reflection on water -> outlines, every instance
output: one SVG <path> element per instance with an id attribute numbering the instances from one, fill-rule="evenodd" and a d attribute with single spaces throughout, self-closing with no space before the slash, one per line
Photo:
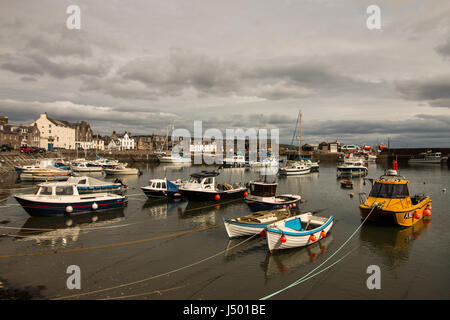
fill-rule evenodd
<path id="1" fill-rule="evenodd" d="M 333 237 L 331 233 L 318 242 L 306 247 L 274 251 L 272 254 L 267 251 L 266 258 L 260 265 L 265 274 L 265 278 L 267 279 L 275 275 L 285 274 L 298 268 L 299 267 L 312 262 L 315 262 L 318 256 L 325 253 L 333 241 Z"/>
<path id="2" fill-rule="evenodd" d="M 419 221 L 411 227 L 405 228 L 399 228 L 396 226 L 388 226 L 367 222 L 363 225 L 360 231 L 360 237 L 361 245 L 369 248 L 372 252 L 385 258 L 385 264 L 393 268 L 397 267 L 402 263 L 408 262 L 409 256 L 409 252 L 414 241 L 420 239 L 422 234 L 431 224 L 431 218 L 427 218 Z"/>
<path id="3" fill-rule="evenodd" d="M 17 241 L 34 241 L 39 245 L 49 246 L 52 248 L 64 247 L 69 244 L 78 241 L 81 230 L 87 230 L 114 224 L 124 220 L 124 208 L 110 210 L 93 214 L 93 213 L 80 214 L 69 216 L 39 217 L 30 217 L 23 225 L 18 233 L 13 237 Z"/>
<path id="4" fill-rule="evenodd" d="M 148 214 L 152 217 L 156 219 L 166 219 L 169 214 L 175 214 L 181 216 L 188 205 L 187 201 L 180 200 L 164 199 L 148 199 L 144 204 L 142 208 L 148 211 Z"/>

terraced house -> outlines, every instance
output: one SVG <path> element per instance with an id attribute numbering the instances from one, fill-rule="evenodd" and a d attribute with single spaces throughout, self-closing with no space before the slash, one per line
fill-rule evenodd
<path id="1" fill-rule="evenodd" d="M 33 122 L 37 127 L 40 132 L 40 147 L 45 148 L 48 150 L 53 150 L 54 148 L 73 149 L 77 148 L 84 149 L 88 149 L 92 148 L 93 133 L 89 124 L 85 121 L 75 123 L 63 120 L 59 120 L 48 117 L 47 113 L 40 114 L 40 118 Z"/>

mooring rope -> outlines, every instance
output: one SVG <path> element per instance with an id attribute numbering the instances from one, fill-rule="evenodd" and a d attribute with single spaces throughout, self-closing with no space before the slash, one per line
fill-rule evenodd
<path id="1" fill-rule="evenodd" d="M 169 271 L 161 274 L 152 276 L 139 280 L 107 288 L 90 291 L 83 293 L 67 296 L 53 298 L 49 300 L 57 300 L 68 299 L 81 296 L 90 295 L 115 289 L 121 288 L 141 283 L 164 276 L 169 275 L 182 270 L 192 267 L 201 263 L 212 259 L 220 255 L 241 245 L 247 242 L 253 238 L 259 235 L 259 233 L 255 233 L 255 234 L 251 236 L 245 240 L 229 248 L 222 250 L 217 253 L 197 261 L 185 266 Z"/>
<path id="2" fill-rule="evenodd" d="M 311 275 L 312 273 L 318 269 L 327 262 L 339 252 L 353 237 L 360 229 L 362 226 L 367 220 L 375 208 L 381 204 L 379 203 L 374 203 L 372 210 L 369 213 L 362 222 L 350 236 L 336 251 L 318 266 L 302 277 L 289 285 L 273 293 L 262 298 L 259 299 L 262 300 L 266 300 L 286 290 L 314 277 L 316 275 L 327 269 L 333 265 L 340 261 L 350 253 L 350 252 L 346 254 L 343 258 L 340 259 L 335 263 L 331 265 L 325 269 L 313 275 Z"/>
<path id="3" fill-rule="evenodd" d="M 148 242 L 151 241 L 165 239 L 205 230 L 217 227 L 217 225 L 209 225 L 209 226 L 191 229 L 170 234 L 143 239 L 117 243 L 103 245 L 83 248 L 78 248 L 62 250 L 47 251 L 26 253 L 18 254 L 6 255 L 0 256 L 0 258 L 11 258 L 29 256 L 51 255 L 56 254 L 69 253 L 87 251 L 98 249 L 100 249 L 130 245 Z"/>

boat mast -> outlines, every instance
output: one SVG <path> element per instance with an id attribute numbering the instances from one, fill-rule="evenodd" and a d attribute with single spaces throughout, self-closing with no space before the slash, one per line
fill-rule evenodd
<path id="1" fill-rule="evenodd" d="M 302 113 L 300 109 L 299 112 L 299 160 L 301 160 L 301 156 L 302 140 Z"/>

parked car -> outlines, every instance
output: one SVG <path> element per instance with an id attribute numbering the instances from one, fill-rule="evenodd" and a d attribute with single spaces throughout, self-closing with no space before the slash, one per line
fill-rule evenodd
<path id="1" fill-rule="evenodd" d="M 45 148 L 41 148 L 38 147 L 34 148 L 34 153 L 45 153 L 46 151 L 46 149 Z"/>
<path id="2" fill-rule="evenodd" d="M 1 144 L 0 151 L 4 152 L 9 151 L 11 151 L 13 149 L 11 145 L 7 144 L 3 144 L 2 146 Z"/>
<path id="3" fill-rule="evenodd" d="M 35 152 L 35 149 L 32 147 L 27 146 L 23 146 L 21 147 L 20 148 L 20 152 L 23 153 L 31 153 Z"/>

